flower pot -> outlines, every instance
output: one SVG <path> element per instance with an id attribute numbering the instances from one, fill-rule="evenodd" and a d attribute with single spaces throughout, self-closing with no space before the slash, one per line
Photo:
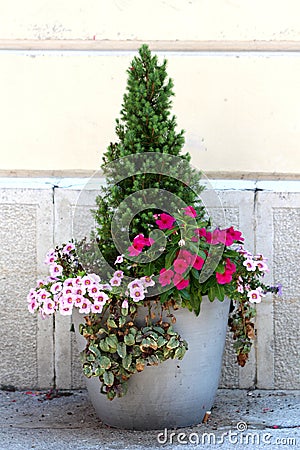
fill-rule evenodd
<path id="1" fill-rule="evenodd" d="M 143 372 L 134 374 L 128 382 L 128 393 L 123 397 L 109 401 L 104 394 L 100 394 L 100 382 L 98 378 L 86 379 L 89 395 L 97 414 L 104 424 L 114 427 L 138 430 L 149 430 L 190 426 L 201 423 L 206 412 L 212 407 L 218 386 L 221 370 L 222 357 L 224 348 L 230 300 L 226 298 L 223 303 L 217 300 L 210 302 L 205 296 L 201 306 L 201 314 L 197 317 L 185 308 L 176 311 L 177 320 L 174 327 L 188 343 L 188 350 L 182 360 L 168 360 L 156 366 L 146 367 Z M 78 327 L 82 320 L 82 316 L 77 311 L 73 316 L 78 344 L 80 352 L 85 346 L 86 340 L 78 333 Z"/>

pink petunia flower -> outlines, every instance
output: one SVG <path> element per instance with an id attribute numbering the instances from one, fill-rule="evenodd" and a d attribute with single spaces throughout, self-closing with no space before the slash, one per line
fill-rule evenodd
<path id="1" fill-rule="evenodd" d="M 83 303 L 85 299 L 83 295 L 81 295 L 77 294 L 79 295 L 74 295 L 73 300 L 74 298 L 74 306 L 77 306 L 75 307 L 80 308 Z"/>
<path id="2" fill-rule="evenodd" d="M 175 274 L 173 281 L 174 284 L 178 290 L 182 290 L 186 288 L 189 284 L 189 280 L 187 279 L 183 279 L 180 274 Z"/>
<path id="3" fill-rule="evenodd" d="M 28 308 L 29 312 L 33 314 L 38 308 L 39 306 L 38 301 L 37 303 L 36 299 L 32 298 L 30 302 L 28 304 Z"/>
<path id="4" fill-rule="evenodd" d="M 142 283 L 145 288 L 154 286 L 155 285 L 155 281 L 150 277 L 152 276 L 145 276 L 141 278 Z"/>
<path id="5" fill-rule="evenodd" d="M 187 262 L 183 259 L 178 258 L 174 261 L 173 266 L 174 264 L 174 271 L 177 273 L 182 274 L 186 271 L 189 266 Z"/>
<path id="6" fill-rule="evenodd" d="M 162 213 L 159 217 L 160 217 L 157 221 L 156 219 L 156 223 L 160 229 L 170 229 L 172 228 L 175 221 L 175 218 L 166 213 Z"/>
<path id="7" fill-rule="evenodd" d="M 256 266 L 255 262 L 251 259 L 246 259 L 243 263 L 243 264 L 247 269 L 249 271 L 254 271 L 256 270 Z"/>
<path id="8" fill-rule="evenodd" d="M 91 303 L 88 299 L 84 298 L 84 300 L 81 305 L 79 310 L 79 314 L 80 313 L 88 314 L 90 312 L 91 308 Z"/>
<path id="9" fill-rule="evenodd" d="M 163 268 L 162 270 L 161 268 L 159 279 L 159 283 L 163 286 L 169 285 L 171 283 L 174 273 L 172 270 Z"/>
<path id="10" fill-rule="evenodd" d="M 102 303 L 100 304 L 105 305 L 109 298 L 107 294 L 103 292 L 101 292 L 96 296 L 92 298 L 94 298 L 94 302 L 98 303 Z"/>
<path id="11" fill-rule="evenodd" d="M 197 215 L 197 213 L 195 209 L 191 206 L 188 206 L 182 209 L 185 211 L 185 214 L 191 217 L 196 217 Z"/>
<path id="12" fill-rule="evenodd" d="M 110 280 L 111 287 L 112 286 L 120 286 L 122 281 L 120 278 L 116 277 L 112 277 Z"/>
<path id="13" fill-rule="evenodd" d="M 114 264 L 119 264 L 123 262 L 124 260 L 124 255 L 122 254 L 123 255 L 119 255 L 116 259 Z"/>
<path id="14" fill-rule="evenodd" d="M 72 315 L 73 309 L 73 305 L 69 305 L 62 302 L 59 307 L 60 314 L 64 316 L 68 316 Z"/>
<path id="15" fill-rule="evenodd" d="M 42 308 L 44 313 L 48 315 L 51 314 L 53 314 L 55 311 L 55 303 L 52 299 L 48 298 L 47 299 L 44 303 Z"/>
<path id="16" fill-rule="evenodd" d="M 62 289 L 62 283 L 60 282 L 55 282 L 55 284 L 54 282 L 50 288 L 50 292 L 53 294 L 55 294 L 61 291 Z"/>
<path id="17" fill-rule="evenodd" d="M 125 300 L 123 300 L 121 307 L 123 309 L 128 309 L 128 302 L 125 298 Z"/>
<path id="18" fill-rule="evenodd" d="M 134 302 L 138 302 L 144 299 L 145 297 L 144 293 L 144 289 L 142 288 L 136 288 L 131 290 L 130 291 L 130 296 L 133 300 Z"/>
<path id="19" fill-rule="evenodd" d="M 261 302 L 262 294 L 261 290 L 257 289 L 256 290 L 252 290 L 247 293 L 247 295 L 249 298 L 249 302 L 252 303 L 259 303 Z"/>
<path id="20" fill-rule="evenodd" d="M 52 264 L 49 269 L 50 273 L 50 275 L 54 278 L 55 278 L 61 275 L 63 271 L 63 267 L 60 265 L 56 264 Z"/>
<path id="21" fill-rule="evenodd" d="M 234 241 L 243 241 L 244 239 L 241 232 L 237 230 L 233 230 L 235 229 L 233 227 L 229 227 L 231 228 L 226 229 L 226 238 L 225 245 L 228 246 L 232 245 Z"/>
<path id="22" fill-rule="evenodd" d="M 115 270 L 113 277 L 116 277 L 122 279 L 124 275 L 124 272 L 120 270 L 116 271 Z"/>
<path id="23" fill-rule="evenodd" d="M 207 231 L 205 228 L 198 228 L 194 230 L 194 232 L 197 236 L 201 237 L 205 237 L 206 239 Z"/>
<path id="24" fill-rule="evenodd" d="M 103 309 L 103 304 L 101 303 L 95 302 L 90 305 L 90 309 L 92 313 L 101 313 Z"/>
<path id="25" fill-rule="evenodd" d="M 68 254 L 73 250 L 75 249 L 75 245 L 72 243 L 67 243 L 64 247 L 62 251 L 63 254 Z"/>
<path id="26" fill-rule="evenodd" d="M 267 265 L 264 261 L 258 260 L 260 261 L 255 261 L 255 264 L 258 269 L 262 272 L 269 272 L 269 269 Z"/>

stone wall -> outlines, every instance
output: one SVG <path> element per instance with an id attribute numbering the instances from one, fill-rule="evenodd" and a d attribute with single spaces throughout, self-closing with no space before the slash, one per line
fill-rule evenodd
<path id="1" fill-rule="evenodd" d="M 57 317 L 44 321 L 31 316 L 27 311 L 26 296 L 38 277 L 47 273 L 47 267 L 42 264 L 46 251 L 55 244 L 66 241 L 74 235 L 87 234 L 94 224 L 90 212 L 98 191 L 94 188 L 83 189 L 87 180 L 23 179 L 1 179 L 0 183 L 0 301 L 2 324 L 0 351 L 0 385 L 13 385 L 19 388 L 49 388 L 54 386 L 63 389 L 84 387 L 84 380 L 81 374 L 74 335 L 70 331 L 71 322 L 67 317 Z M 218 196 L 210 197 L 211 189 L 206 194 L 215 218 L 219 218 L 221 224 L 234 224 L 243 231 L 249 250 L 258 251 L 269 257 L 270 271 L 267 282 L 283 284 L 283 297 L 278 299 L 266 298 L 257 307 L 257 338 L 248 363 L 243 369 L 235 364 L 230 335 L 227 339 L 220 386 L 246 388 L 255 386 L 268 389 L 299 389 L 300 373 L 297 350 L 300 337 L 299 325 L 297 320 L 300 298 L 298 286 L 300 259 L 299 252 L 300 182 L 228 181 L 216 180 L 210 182 Z"/>

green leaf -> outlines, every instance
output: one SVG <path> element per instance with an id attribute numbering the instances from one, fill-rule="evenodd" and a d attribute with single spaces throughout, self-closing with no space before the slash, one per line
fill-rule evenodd
<path id="1" fill-rule="evenodd" d="M 107 344 L 106 339 L 101 339 L 100 342 L 99 347 L 100 345 L 100 349 L 104 352 L 109 352 L 110 348 L 108 342 Z"/>
<path id="2" fill-rule="evenodd" d="M 176 253 L 178 249 L 178 247 L 176 247 L 174 248 L 166 254 L 165 261 L 165 266 L 167 269 L 171 267 L 175 257 Z"/>
<path id="3" fill-rule="evenodd" d="M 199 271 L 194 268 L 192 268 L 191 271 L 191 273 L 196 280 L 199 280 L 199 275 L 200 277 Z"/>
<path id="4" fill-rule="evenodd" d="M 134 345 L 135 341 L 135 339 L 133 335 L 129 333 L 130 334 L 125 335 L 124 338 L 124 343 L 129 346 L 130 346 Z"/>
<path id="5" fill-rule="evenodd" d="M 215 292 L 216 296 L 220 301 L 224 301 L 225 295 L 225 290 L 223 285 L 217 284 L 217 286 L 215 288 Z"/>
<path id="6" fill-rule="evenodd" d="M 167 341 L 163 336 L 159 336 L 157 340 L 157 347 L 159 348 L 163 346 Z"/>
<path id="7" fill-rule="evenodd" d="M 115 321 L 115 320 L 110 317 L 110 318 L 107 319 L 107 326 L 111 328 L 118 328 L 118 326 Z"/>
<path id="8" fill-rule="evenodd" d="M 125 357 L 127 352 L 126 348 L 126 344 L 123 342 L 119 342 L 117 346 L 117 352 L 121 358 L 124 358 Z"/>
<path id="9" fill-rule="evenodd" d="M 179 346 L 179 342 L 177 338 L 178 337 L 172 336 L 168 343 L 167 343 L 166 347 L 170 349 L 173 349 Z"/>
<path id="10" fill-rule="evenodd" d="M 103 375 L 103 380 L 105 384 L 106 385 L 110 387 L 113 385 L 114 381 L 114 377 L 113 373 L 109 371 L 105 371 Z"/>
<path id="11" fill-rule="evenodd" d="M 180 360 L 183 358 L 186 352 L 186 348 L 183 346 L 179 346 L 181 347 L 176 348 L 175 352 L 174 357 Z"/>
<path id="12" fill-rule="evenodd" d="M 122 316 L 120 317 L 118 323 L 119 321 L 119 327 L 121 328 L 125 325 L 126 321 L 126 317 Z"/>
<path id="13" fill-rule="evenodd" d="M 123 358 L 122 365 L 127 371 L 129 369 L 132 362 L 132 356 L 131 354 L 128 354 Z"/>
<path id="14" fill-rule="evenodd" d="M 118 342 L 117 337 L 114 335 L 110 335 L 105 338 L 106 343 L 108 344 L 110 348 L 115 350 L 116 352 Z"/>
<path id="15" fill-rule="evenodd" d="M 99 364 L 99 366 L 101 369 L 105 369 L 105 370 L 110 368 L 111 366 L 111 362 L 109 358 L 105 356 L 101 356 L 98 360 Z"/>
<path id="16" fill-rule="evenodd" d="M 216 296 L 214 287 L 210 287 L 208 291 L 208 297 L 211 302 L 213 302 L 215 300 Z"/>
<path id="17" fill-rule="evenodd" d="M 98 347 L 92 344 L 90 344 L 89 347 L 89 351 L 93 353 L 97 358 L 101 356 L 101 352 L 99 351 Z"/>

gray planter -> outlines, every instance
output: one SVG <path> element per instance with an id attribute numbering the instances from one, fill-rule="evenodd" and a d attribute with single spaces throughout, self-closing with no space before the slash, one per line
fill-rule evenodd
<path id="1" fill-rule="evenodd" d="M 230 302 L 228 298 L 223 302 L 216 300 L 212 303 L 204 297 L 199 317 L 185 309 L 176 310 L 177 321 L 174 327 L 188 343 L 189 348 L 183 360 L 168 360 L 157 366 L 146 367 L 143 372 L 134 374 L 129 381 L 127 394 L 122 398 L 117 398 L 111 401 L 107 400 L 106 396 L 100 393 L 100 381 L 96 378 L 86 379 L 89 395 L 97 414 L 103 423 L 117 428 L 141 430 L 149 430 L 190 426 L 201 423 L 206 412 L 212 407 L 218 386 L 221 370 L 222 357 L 224 348 L 228 314 Z M 86 341 L 78 332 L 78 326 L 81 321 L 81 316 L 76 312 L 73 317 L 75 325 L 78 345 L 80 350 L 84 349 Z"/>

